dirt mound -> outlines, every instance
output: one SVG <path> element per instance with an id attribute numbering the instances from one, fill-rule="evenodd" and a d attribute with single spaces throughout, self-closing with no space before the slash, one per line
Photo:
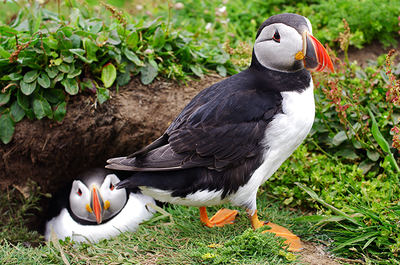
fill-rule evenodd
<path id="1" fill-rule="evenodd" d="M 195 95 L 201 90 L 211 84 L 221 80 L 221 77 L 213 76 L 208 76 L 201 80 L 194 80 L 185 84 L 167 80 L 159 80 L 148 86 L 143 86 L 136 78 L 128 86 L 120 89 L 120 93 L 113 93 L 111 99 L 102 105 L 95 105 L 95 96 L 82 95 L 73 97 L 68 103 L 67 115 L 61 123 L 46 119 L 39 121 L 32 121 L 25 119 L 17 124 L 13 141 L 7 145 L 0 144 L 0 189 L 13 184 L 23 186 L 29 178 L 35 181 L 42 187 L 43 192 L 52 192 L 73 178 L 78 173 L 91 167 L 104 166 L 107 158 L 129 154 L 159 137 L 168 125 L 189 101 Z"/>

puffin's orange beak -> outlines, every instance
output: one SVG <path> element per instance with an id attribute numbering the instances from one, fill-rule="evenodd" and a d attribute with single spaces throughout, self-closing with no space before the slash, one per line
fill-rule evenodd
<path id="1" fill-rule="evenodd" d="M 102 200 L 101 196 L 99 196 L 99 193 L 95 186 L 92 188 L 91 197 L 92 197 L 91 204 L 91 208 L 93 209 L 94 215 L 95 213 L 97 223 L 100 224 L 102 221 L 102 216 L 104 204 Z"/>
<path id="2" fill-rule="evenodd" d="M 318 71 L 322 71 L 327 68 L 332 72 L 334 72 L 333 64 L 326 50 L 322 44 L 313 36 L 307 32 L 303 32 L 303 51 L 305 55 L 304 60 L 305 67 L 310 70 Z"/>

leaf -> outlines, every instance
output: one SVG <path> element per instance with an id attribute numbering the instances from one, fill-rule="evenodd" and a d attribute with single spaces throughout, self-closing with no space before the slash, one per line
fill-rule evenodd
<path id="1" fill-rule="evenodd" d="M 8 103 L 10 99 L 10 91 L 12 90 L 10 90 L 6 93 L 1 93 L 0 91 L 0 106 L 2 106 Z"/>
<path id="2" fill-rule="evenodd" d="M 64 79 L 64 73 L 60 72 L 59 73 L 59 74 L 52 80 L 56 83 Z"/>
<path id="3" fill-rule="evenodd" d="M 123 51 L 125 55 L 128 59 L 128 60 L 132 61 L 135 65 L 139 66 L 143 66 L 144 65 L 143 63 L 138 57 L 135 53 L 126 48 Z"/>
<path id="4" fill-rule="evenodd" d="M 158 27 L 155 31 L 153 38 L 153 47 L 156 48 L 160 48 L 164 46 L 165 42 L 165 34 L 161 27 Z"/>
<path id="5" fill-rule="evenodd" d="M 62 64 L 63 60 L 60 58 L 56 58 L 58 59 L 50 60 L 52 64 L 55 64 L 53 65 L 58 66 Z"/>
<path id="6" fill-rule="evenodd" d="M 107 42 L 108 38 L 107 34 L 105 34 L 107 33 L 103 31 L 103 32 L 98 33 L 96 40 L 96 42 L 98 46 L 102 46 Z"/>
<path id="7" fill-rule="evenodd" d="M 359 149 L 361 149 L 363 147 L 360 142 L 359 142 L 356 140 L 354 140 L 353 144 L 354 148 Z"/>
<path id="8" fill-rule="evenodd" d="M 400 171 L 396 161 L 393 156 L 392 154 L 388 154 L 387 156 L 386 154 L 384 161 L 386 162 L 388 161 L 393 169 L 396 169 L 397 173 L 398 172 Z"/>
<path id="9" fill-rule="evenodd" d="M 71 55 L 67 56 L 63 56 L 63 61 L 66 63 L 70 64 L 74 61 L 74 57 Z"/>
<path id="10" fill-rule="evenodd" d="M 80 75 L 82 71 L 81 69 L 74 69 L 74 70 L 68 73 L 67 78 L 73 78 Z"/>
<path id="11" fill-rule="evenodd" d="M 11 27 L 7 25 L 0 25 L 0 34 L 4 36 L 13 37 L 13 36 L 18 34 L 19 32 Z M 15 22 L 18 22 L 19 18 L 19 15 L 21 15 L 20 13 L 15 19 L 14 23 Z M 16 24 L 12 23 L 14 24 L 10 26 L 16 26 Z"/>
<path id="12" fill-rule="evenodd" d="M 5 58 L 3 59 L 8 59 L 11 55 L 9 52 L 4 49 L 4 47 L 0 45 L 0 57 Z"/>
<path id="13" fill-rule="evenodd" d="M 108 38 L 107 42 L 112 45 L 116 45 L 115 46 L 120 44 L 121 42 L 121 40 L 116 30 L 112 30 L 110 33 L 109 37 Z"/>
<path id="14" fill-rule="evenodd" d="M 359 168 L 362 170 L 364 175 L 376 164 L 372 162 L 369 161 L 369 160 L 365 160 L 363 161 L 359 164 Z"/>
<path id="15" fill-rule="evenodd" d="M 221 65 L 226 63 L 229 59 L 229 54 L 228 54 L 224 52 L 223 53 L 215 55 L 213 58 L 213 61 L 218 64 L 222 64 Z"/>
<path id="16" fill-rule="evenodd" d="M 27 83 L 22 80 L 20 82 L 20 86 L 21 90 L 25 95 L 29 95 L 33 93 L 35 91 L 37 82 L 36 81 L 32 83 Z"/>
<path id="17" fill-rule="evenodd" d="M 13 81 L 21 80 L 23 77 L 21 74 L 13 72 L 14 73 L 9 74 L 8 76 L 12 82 Z"/>
<path id="18" fill-rule="evenodd" d="M 364 245 L 362 248 L 363 250 L 369 246 L 377 237 L 371 237 Z"/>
<path id="19" fill-rule="evenodd" d="M 198 65 L 190 65 L 190 68 L 195 75 L 201 78 L 203 77 L 203 72 L 200 66 Z"/>
<path id="20" fill-rule="evenodd" d="M 126 69 L 124 73 L 119 73 L 117 77 L 117 83 L 120 87 L 121 86 L 128 84 L 131 79 L 130 73 L 128 69 Z"/>
<path id="21" fill-rule="evenodd" d="M 110 98 L 109 94 L 109 90 L 106 88 L 98 88 L 96 94 L 97 92 L 97 99 L 100 104 L 104 103 L 106 101 Z"/>
<path id="22" fill-rule="evenodd" d="M 339 132 L 333 137 L 332 142 L 333 145 L 337 146 L 339 145 L 346 140 L 347 140 L 347 136 L 345 132 L 346 131 L 341 131 Z"/>
<path id="23" fill-rule="evenodd" d="M 43 73 L 42 72 L 38 79 L 38 84 L 44 88 L 49 88 L 51 83 L 51 82 L 47 74 Z"/>
<path id="24" fill-rule="evenodd" d="M 367 150 L 367 156 L 370 160 L 375 161 L 377 161 L 379 159 L 380 155 L 379 153 L 375 151 Z"/>
<path id="25" fill-rule="evenodd" d="M 57 105 L 55 109 L 53 114 L 54 120 L 60 122 L 64 119 L 66 112 L 66 102 L 64 101 Z"/>
<path id="26" fill-rule="evenodd" d="M 92 21 L 88 23 L 90 26 L 89 31 L 94 34 L 96 34 L 100 31 L 103 26 L 103 22 L 101 21 Z"/>
<path id="27" fill-rule="evenodd" d="M 84 48 L 86 51 L 86 56 L 89 60 L 96 61 L 97 61 L 96 51 L 97 51 L 99 47 L 90 39 L 88 38 L 84 38 L 83 43 Z"/>
<path id="28" fill-rule="evenodd" d="M 65 94 L 63 90 L 61 89 L 49 89 L 44 92 L 44 96 L 47 100 L 49 102 L 52 104 L 57 104 L 63 101 L 65 101 Z"/>
<path id="29" fill-rule="evenodd" d="M 79 91 L 79 86 L 76 80 L 75 79 L 71 79 L 67 78 L 61 81 L 61 83 L 64 87 L 66 92 L 71 95 L 76 95 Z"/>
<path id="30" fill-rule="evenodd" d="M 334 154 L 337 156 L 339 156 L 350 160 L 354 160 L 360 157 L 355 153 L 353 149 L 347 146 L 343 148 L 342 148 Z"/>
<path id="31" fill-rule="evenodd" d="M 50 78 L 54 78 L 58 73 L 58 69 L 55 68 L 57 67 L 52 67 L 50 68 L 46 67 L 45 71 L 46 71 L 49 77 Z"/>
<path id="32" fill-rule="evenodd" d="M 85 50 L 81 49 L 77 48 L 79 49 L 69 49 L 70 52 L 74 54 L 81 60 L 86 63 L 92 63 L 93 61 L 84 57 L 85 53 Z"/>
<path id="33" fill-rule="evenodd" d="M 5 144 L 8 144 L 12 139 L 13 134 L 15 129 L 14 124 L 8 112 L 7 114 L 2 114 L 0 117 L 0 137 L 1 141 Z"/>
<path id="34" fill-rule="evenodd" d="M 145 66 L 141 68 L 140 73 L 141 71 L 141 77 L 140 75 L 141 82 L 145 85 L 150 84 L 154 79 L 157 76 L 158 72 L 156 68 L 149 63 L 145 63 L 147 64 Z"/>
<path id="35" fill-rule="evenodd" d="M 110 50 L 109 49 L 108 54 L 111 58 L 115 60 L 117 65 L 120 64 L 121 64 L 121 58 L 122 60 L 121 51 L 117 48 L 112 49 L 114 50 Z"/>
<path id="36" fill-rule="evenodd" d="M 17 101 L 19 105 L 23 110 L 27 111 L 29 108 L 29 98 L 23 94 L 20 93 L 20 91 L 17 91 Z"/>
<path id="37" fill-rule="evenodd" d="M 58 66 L 58 70 L 64 73 L 68 73 L 70 70 L 70 65 L 66 64 L 67 63 L 63 63 Z"/>
<path id="38" fill-rule="evenodd" d="M 130 33 L 127 38 L 126 41 L 127 46 L 132 49 L 136 48 L 137 44 L 138 44 L 139 38 L 138 33 L 135 31 L 134 31 Z"/>
<path id="39" fill-rule="evenodd" d="M 116 78 L 116 70 L 115 66 L 111 63 L 108 63 L 103 67 L 101 75 L 101 79 L 105 87 L 106 88 L 107 88 L 111 87 L 114 82 Z"/>
<path id="40" fill-rule="evenodd" d="M 24 75 L 23 80 L 26 83 L 31 83 L 36 80 L 39 75 L 39 72 L 37 70 L 33 70 L 28 72 Z"/>
<path id="41" fill-rule="evenodd" d="M 25 111 L 20 107 L 17 101 L 14 101 L 12 105 L 11 106 L 10 111 L 10 115 L 14 122 L 18 122 L 22 120 L 25 115 Z"/>
<path id="42" fill-rule="evenodd" d="M 373 114 L 370 109 L 368 109 L 372 122 L 372 126 L 371 131 L 374 138 L 377 142 L 384 152 L 388 153 L 390 152 L 390 148 L 389 144 L 385 139 L 379 130 L 377 123 Z"/>
<path id="43" fill-rule="evenodd" d="M 37 119 L 39 119 L 39 120 L 46 116 L 50 118 L 52 117 L 52 112 L 50 104 L 48 103 L 46 99 L 40 96 L 35 96 L 32 103 L 34 112 Z"/>
<path id="44" fill-rule="evenodd" d="M 220 75 L 224 77 L 227 75 L 227 71 L 225 67 L 222 65 L 218 65 L 216 69 L 219 75 Z"/>

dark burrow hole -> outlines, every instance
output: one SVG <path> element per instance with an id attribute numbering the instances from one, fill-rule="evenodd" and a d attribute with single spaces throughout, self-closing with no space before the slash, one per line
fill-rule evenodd
<path id="1" fill-rule="evenodd" d="M 71 189 L 72 183 L 76 176 L 76 172 L 72 172 L 65 177 L 57 182 L 57 185 L 50 188 L 41 186 L 40 184 L 31 180 L 27 180 L 24 186 L 16 185 L 12 185 L 1 191 L 0 192 L 0 244 L 5 241 L 14 244 L 22 243 L 25 246 L 36 247 L 45 243 L 44 234 L 46 222 L 57 214 L 55 210 L 58 204 L 53 201 L 65 196 L 65 193 L 69 194 Z M 100 168 L 104 167 L 104 162 L 100 163 L 94 163 L 86 164 L 81 167 L 81 172 L 94 168 Z M 128 177 L 128 174 L 117 174 L 122 179 Z"/>

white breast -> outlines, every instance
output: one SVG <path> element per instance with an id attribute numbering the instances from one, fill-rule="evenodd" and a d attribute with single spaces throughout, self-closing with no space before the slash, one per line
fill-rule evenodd
<path id="1" fill-rule="evenodd" d="M 301 93 L 297 92 L 282 92 L 281 94 L 283 99 L 282 104 L 282 113 L 276 115 L 267 127 L 263 143 L 266 147 L 263 157 L 263 164 L 255 171 L 247 184 L 239 188 L 237 192 L 231 196 L 231 202 L 236 205 L 244 206 L 255 210 L 255 197 L 259 186 L 265 182 L 270 177 L 304 140 L 311 129 L 314 120 L 315 112 L 315 108 L 313 92 L 313 84 L 311 79 L 310 87 Z"/>
<path id="2" fill-rule="evenodd" d="M 135 231 L 140 223 L 151 218 L 154 212 L 150 207 L 145 207 L 147 203 L 155 203 L 152 198 L 141 194 L 135 194 L 131 193 L 125 206 L 119 214 L 109 221 L 103 224 L 97 225 L 83 225 L 76 222 L 72 219 L 67 209 L 63 209 L 58 216 L 53 218 L 46 224 L 45 239 L 49 241 L 52 229 L 59 239 L 64 239 L 65 237 L 69 237 L 76 242 L 83 242 L 87 241 L 92 242 L 97 242 L 102 239 L 114 237 L 125 231 Z"/>

